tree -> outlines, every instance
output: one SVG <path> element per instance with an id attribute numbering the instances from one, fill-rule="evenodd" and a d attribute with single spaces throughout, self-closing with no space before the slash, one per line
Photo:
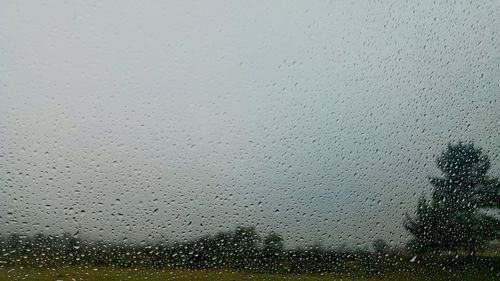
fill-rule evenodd
<path id="1" fill-rule="evenodd" d="M 266 256 L 270 256 L 270 257 L 274 256 L 278 256 L 282 253 L 284 249 L 283 238 L 278 234 L 274 232 L 270 232 L 264 239 L 263 244 L 264 249 L 263 249 Z"/>
<path id="2" fill-rule="evenodd" d="M 459 248 L 467 248 L 470 254 L 475 254 L 485 242 L 499 238 L 499 220 L 482 212 L 485 208 L 494 208 L 498 210 L 500 206 L 500 186 L 498 180 L 486 176 L 490 166 L 490 162 L 488 156 L 484 154 L 480 148 L 474 147 L 473 143 L 464 143 L 460 142 L 456 144 L 448 144 L 447 148 L 437 159 L 437 165 L 443 173 L 443 177 L 431 177 L 430 182 L 434 188 L 429 201 L 423 195 L 419 200 L 415 219 L 406 214 L 404 226 L 415 237 L 410 243 L 415 250 L 422 251 L 455 250 Z"/>
<path id="3" fill-rule="evenodd" d="M 284 247 L 283 239 L 281 235 L 274 232 L 272 232 L 265 236 L 263 241 L 262 260 L 262 265 L 266 268 L 276 271 L 278 271 L 281 266 L 283 257 Z"/>
<path id="4" fill-rule="evenodd" d="M 234 256 L 239 266 L 247 268 L 256 258 L 258 248 L 258 244 L 260 241 L 260 237 L 256 230 L 255 226 L 251 226 L 247 227 L 240 226 L 236 228 L 236 229 L 232 238 L 233 249 Z"/>
<path id="5" fill-rule="evenodd" d="M 375 252 L 380 254 L 381 253 L 387 253 L 389 250 L 390 252 L 390 247 L 386 241 L 382 239 L 376 239 L 373 243 L 372 245 Z"/>

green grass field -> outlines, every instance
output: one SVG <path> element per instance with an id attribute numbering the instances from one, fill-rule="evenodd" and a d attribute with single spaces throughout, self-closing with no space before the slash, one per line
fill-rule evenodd
<path id="1" fill-rule="evenodd" d="M 102 281 L 106 280 L 115 281 L 129 280 L 133 281 L 138 280 L 149 280 L 153 281 L 168 280 L 190 281 L 203 280 L 219 280 L 223 281 L 242 280 L 289 280 L 293 281 L 298 280 L 314 281 L 331 280 L 343 280 L 347 281 L 354 280 L 453 280 L 500 280 L 498 277 L 494 278 L 486 274 L 475 272 L 452 272 L 432 274 L 414 274 L 401 272 L 382 275 L 338 274 L 331 273 L 321 274 L 296 274 L 292 273 L 286 274 L 258 273 L 224 270 L 181 270 L 177 269 L 169 270 L 167 269 L 163 270 L 139 268 L 135 269 L 113 268 L 108 267 L 86 268 L 71 267 L 63 269 L 33 268 L 0 268 L 0 281 L 7 280 L 45 281 L 46 280 L 55 281 L 57 276 L 62 276 L 63 281 L 72 280 L 81 280 Z"/>

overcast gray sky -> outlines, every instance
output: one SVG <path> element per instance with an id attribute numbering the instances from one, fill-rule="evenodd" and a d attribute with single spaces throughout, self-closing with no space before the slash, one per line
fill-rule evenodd
<path id="1" fill-rule="evenodd" d="M 463 1 L 238 1 L 1 1 L 0 20 L 0 224 L 4 233 L 10 231 L 80 232 L 84 235 L 109 239 L 182 239 L 232 228 L 239 224 L 256 225 L 260 232 L 279 231 L 290 246 L 322 241 L 326 245 L 368 245 L 376 237 L 402 244 L 409 237 L 401 225 L 405 212 L 413 212 L 418 196 L 431 190 L 426 176 L 439 174 L 434 159 L 449 141 L 472 140 L 486 151 L 492 161 L 492 176 L 500 172 L 500 5 L 498 1 L 467 2 Z"/>

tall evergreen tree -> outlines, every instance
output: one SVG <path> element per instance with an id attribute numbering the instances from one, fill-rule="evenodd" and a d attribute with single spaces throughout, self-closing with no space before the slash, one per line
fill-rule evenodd
<path id="1" fill-rule="evenodd" d="M 465 248 L 472 254 L 476 253 L 478 249 L 488 241 L 500 238 L 500 220 L 481 211 L 487 208 L 494 208 L 498 211 L 500 207 L 500 188 L 499 181 L 488 176 L 487 173 L 490 167 L 489 157 L 483 153 L 481 149 L 477 148 L 471 143 L 464 143 L 460 142 L 456 144 L 450 144 L 437 160 L 437 165 L 442 172 L 443 177 L 431 177 L 430 182 L 434 187 L 430 201 L 422 196 L 419 201 L 416 216 L 413 218 L 407 214 L 404 224 L 405 228 L 415 237 L 410 244 L 418 251 L 456 250 L 458 248 Z"/>

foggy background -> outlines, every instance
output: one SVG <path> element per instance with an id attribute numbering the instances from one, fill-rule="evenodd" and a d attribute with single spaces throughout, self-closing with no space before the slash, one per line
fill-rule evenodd
<path id="1" fill-rule="evenodd" d="M 143 3 L 127 1 L 37 2 L 1 1 L 0 23 L 0 233 L 18 232 L 77 233 L 85 237 L 113 240 L 145 241 L 186 239 L 243 225 L 255 225 L 260 233 L 275 231 L 283 235 L 287 246 L 304 246 L 320 240 L 325 246 L 367 246 L 378 237 L 399 245 L 409 238 L 402 225 L 405 212 L 414 212 L 419 195 L 430 192 L 427 176 L 440 174 L 434 160 L 450 141 L 473 141 L 488 154 L 492 163 L 490 174 L 498 176 L 500 169 L 500 5 L 498 1 L 438 3 L 338 1 L 227 2 L 153 1 Z"/>

